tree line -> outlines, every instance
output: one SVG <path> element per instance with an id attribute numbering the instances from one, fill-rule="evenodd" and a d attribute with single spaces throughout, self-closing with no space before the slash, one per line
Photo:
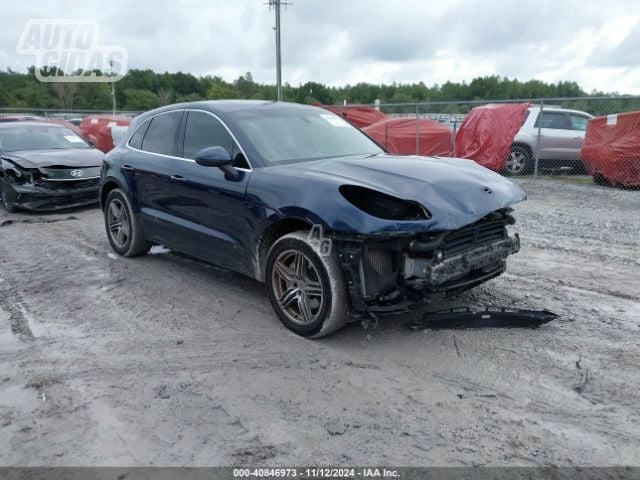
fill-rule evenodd
<path id="1" fill-rule="evenodd" d="M 495 75 L 475 78 L 469 82 L 447 82 L 441 85 L 427 86 L 424 82 L 410 83 L 394 83 L 387 85 L 364 83 L 342 86 L 329 86 L 316 82 L 308 82 L 295 86 L 288 84 L 283 85 L 283 97 L 285 101 L 310 104 L 316 102 L 324 104 L 341 104 L 345 101 L 351 104 L 372 104 L 377 98 L 383 103 L 407 103 L 426 102 L 528 99 L 560 97 L 602 96 L 606 93 L 595 91 L 587 93 L 576 82 L 564 81 L 552 83 L 535 80 L 521 81 Z M 230 82 L 218 76 L 205 76 L 197 77 L 189 73 L 158 73 L 148 69 L 142 70 L 132 69 L 115 84 L 117 108 L 121 111 L 143 111 L 172 103 L 210 99 L 253 99 L 274 100 L 276 96 L 276 85 L 255 82 L 250 71 Z M 35 67 L 31 67 L 25 74 L 8 69 L 0 72 L 0 108 L 64 109 L 69 110 L 110 110 L 112 106 L 111 85 L 107 83 L 42 83 L 35 78 Z M 597 114 L 640 108 L 640 104 L 636 101 L 619 96 L 619 105 L 608 105 L 601 108 L 592 102 L 561 102 L 564 106 L 589 110 Z M 429 111 L 453 113 L 466 113 L 473 105 L 434 105 Z M 391 113 L 410 112 L 412 107 L 396 107 L 390 109 Z"/>

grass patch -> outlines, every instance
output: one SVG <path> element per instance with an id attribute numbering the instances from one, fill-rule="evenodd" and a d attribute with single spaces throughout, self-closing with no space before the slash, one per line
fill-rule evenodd
<path id="1" fill-rule="evenodd" d="M 568 183 L 578 184 L 582 185 L 589 184 L 594 184 L 592 177 L 587 175 L 541 175 L 540 178 L 542 178 L 560 181 Z"/>

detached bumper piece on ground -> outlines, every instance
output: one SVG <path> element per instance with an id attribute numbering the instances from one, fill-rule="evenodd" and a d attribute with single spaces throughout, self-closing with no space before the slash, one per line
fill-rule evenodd
<path id="1" fill-rule="evenodd" d="M 431 329 L 436 330 L 444 329 L 493 328 L 536 328 L 557 318 L 558 315 L 547 310 L 536 310 L 516 309 L 500 307 L 486 307 L 485 309 L 476 311 L 468 307 L 462 307 L 426 313 L 420 320 L 415 320 L 407 323 L 407 327 L 413 330 Z"/>

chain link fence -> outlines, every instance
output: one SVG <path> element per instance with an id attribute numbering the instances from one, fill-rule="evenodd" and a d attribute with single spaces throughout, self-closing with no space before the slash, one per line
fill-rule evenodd
<path id="1" fill-rule="evenodd" d="M 392 153 L 468 158 L 504 175 L 555 178 L 578 183 L 592 183 L 628 189 L 640 189 L 640 96 L 610 97 L 551 98 L 528 100 L 462 101 L 401 104 L 347 105 L 327 107 L 353 123 Z M 365 118 L 367 111 L 371 114 L 369 119 Z M 384 115 L 376 114 L 370 111 L 374 110 Z"/>
<path id="2" fill-rule="evenodd" d="M 57 119 L 70 120 L 81 119 L 90 115 L 112 115 L 115 113 L 111 110 L 73 110 L 53 109 L 31 108 L 8 108 L 2 107 L 0 110 L 0 121 L 17 118 L 24 119 L 31 117 L 38 119 L 42 118 L 49 119 Z M 126 111 L 118 110 L 115 114 L 133 117 L 141 113 L 141 111 Z"/>
<path id="3" fill-rule="evenodd" d="M 416 103 L 358 105 L 340 105 L 325 107 L 343 116 L 374 139 L 391 153 L 429 155 L 470 159 L 504 175 L 555 178 L 581 183 L 591 183 L 629 189 L 640 189 L 640 96 L 551 98 L 526 100 L 463 101 Z M 110 115 L 113 111 L 97 110 L 64 110 L 25 108 L 2 108 L 0 112 L 0 120 L 18 117 L 77 120 L 89 115 Z M 140 111 L 117 111 L 118 115 L 135 116 Z"/>

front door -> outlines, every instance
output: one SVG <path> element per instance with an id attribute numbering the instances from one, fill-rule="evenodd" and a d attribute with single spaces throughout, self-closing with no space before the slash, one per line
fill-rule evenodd
<path id="1" fill-rule="evenodd" d="M 182 241 L 186 243 L 190 254 L 223 267 L 249 274 L 253 271 L 251 256 L 246 254 L 252 249 L 250 230 L 245 220 L 245 197 L 247 185 L 251 172 L 243 154 L 229 132 L 219 119 L 205 111 L 191 110 L 186 112 L 183 131 L 178 144 L 178 154 L 183 160 L 176 160 L 172 176 L 175 194 L 180 199 L 180 203 L 173 206 L 173 213 L 177 219 L 178 227 L 182 232 Z M 194 160 L 196 153 L 201 150 L 213 146 L 220 146 L 226 149 L 234 159 L 234 166 L 238 168 L 239 176 L 235 179 L 228 179 L 219 168 L 199 166 Z"/>

